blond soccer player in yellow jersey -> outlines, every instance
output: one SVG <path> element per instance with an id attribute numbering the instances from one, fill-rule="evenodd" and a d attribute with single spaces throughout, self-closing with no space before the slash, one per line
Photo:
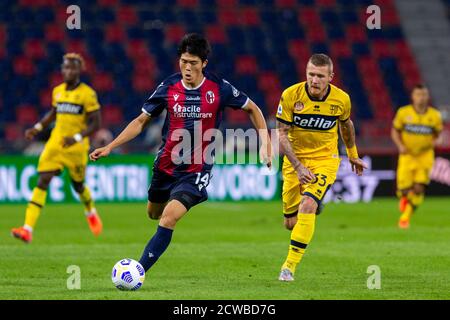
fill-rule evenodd
<path id="1" fill-rule="evenodd" d="M 333 77 L 333 65 L 331 60 L 326 54 L 313 54 L 308 62 L 306 69 L 306 81 L 294 85 L 286 89 L 282 94 L 277 112 L 277 130 L 279 137 L 280 148 L 284 155 L 282 171 L 284 181 L 282 190 L 283 212 L 285 216 L 284 223 L 287 229 L 292 230 L 289 248 L 287 257 L 281 268 L 279 281 L 293 281 L 296 268 L 300 262 L 313 235 L 315 226 L 316 214 L 320 213 L 320 205 L 325 194 L 335 180 L 340 162 L 338 151 L 338 126 L 347 149 L 347 154 L 353 170 L 356 174 L 361 175 L 366 167 L 365 163 L 359 158 L 355 142 L 355 134 L 353 122 L 350 118 L 351 106 L 349 95 L 330 83 Z"/>
<path id="2" fill-rule="evenodd" d="M 413 88 L 411 95 L 412 104 L 399 108 L 393 122 L 393 127 L 391 131 L 391 136 L 399 151 L 397 174 L 397 188 L 400 199 L 399 207 L 402 214 L 397 225 L 404 230 L 409 227 L 411 215 L 424 200 L 425 187 L 429 184 L 430 178 L 430 174 L 434 160 L 434 151 L 435 143 L 443 126 L 440 113 L 437 109 L 429 106 L 429 93 L 427 88 L 423 85 L 418 85 Z"/>
<path id="3" fill-rule="evenodd" d="M 32 195 L 27 207 L 24 226 L 10 230 L 13 236 L 27 243 L 32 242 L 32 233 L 46 200 L 48 186 L 53 177 L 67 168 L 74 188 L 85 208 L 85 214 L 92 233 L 97 236 L 102 232 L 102 223 L 98 215 L 89 189 L 84 183 L 89 147 L 89 136 L 99 128 L 101 119 L 100 114 L 100 108 L 95 91 L 86 84 L 80 81 L 80 75 L 84 67 L 84 61 L 80 55 L 73 53 L 64 54 L 61 70 L 64 82 L 53 89 L 52 96 L 52 108 L 33 128 L 26 130 L 25 135 L 28 140 L 32 139 L 42 130 L 55 121 L 55 126 L 40 156 L 38 166 L 39 179 L 37 185 L 33 190 Z"/>

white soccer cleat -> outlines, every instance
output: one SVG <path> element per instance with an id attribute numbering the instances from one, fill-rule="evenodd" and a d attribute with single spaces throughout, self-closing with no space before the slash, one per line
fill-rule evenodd
<path id="1" fill-rule="evenodd" d="M 294 281 L 294 277 L 292 272 L 288 269 L 282 269 L 279 276 L 278 280 L 287 282 Z"/>

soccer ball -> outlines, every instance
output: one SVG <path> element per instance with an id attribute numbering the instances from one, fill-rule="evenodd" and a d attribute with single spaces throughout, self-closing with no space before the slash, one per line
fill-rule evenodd
<path id="1" fill-rule="evenodd" d="M 140 263 L 132 259 L 122 259 L 115 264 L 112 270 L 112 281 L 115 286 L 120 290 L 135 290 L 139 289 L 142 285 L 144 281 L 145 277 L 145 273 L 144 269 Z"/>

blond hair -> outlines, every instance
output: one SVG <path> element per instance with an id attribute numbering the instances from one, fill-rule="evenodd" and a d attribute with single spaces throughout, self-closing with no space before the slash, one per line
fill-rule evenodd
<path id="1" fill-rule="evenodd" d="M 85 70 L 85 62 L 83 58 L 80 54 L 76 53 L 66 53 L 63 57 L 63 59 L 76 60 L 79 62 L 80 66 L 82 71 Z"/>

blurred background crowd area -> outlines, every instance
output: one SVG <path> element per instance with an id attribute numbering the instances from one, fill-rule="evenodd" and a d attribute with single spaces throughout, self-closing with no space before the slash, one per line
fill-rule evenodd
<path id="1" fill-rule="evenodd" d="M 366 154 L 380 154 L 397 152 L 389 137 L 392 120 L 398 107 L 409 103 L 409 91 L 415 84 L 424 83 L 429 86 L 433 105 L 440 109 L 446 124 L 440 143 L 440 149 L 450 150 L 450 87 L 448 80 L 450 72 L 450 0 L 167 0 L 86 0 L 80 1 L 34 0 L 0 1 L 0 153 L 38 154 L 48 134 L 48 130 L 40 135 L 39 142 L 31 144 L 23 139 L 24 129 L 33 125 L 51 106 L 51 89 L 61 82 L 60 65 L 63 54 L 67 52 L 79 52 L 87 62 L 87 69 L 82 78 L 96 90 L 102 107 L 102 128 L 93 138 L 93 146 L 102 145 L 123 129 L 128 122 L 139 114 L 144 101 L 164 78 L 178 71 L 177 44 L 185 33 L 196 32 L 205 34 L 212 46 L 212 52 L 207 69 L 230 81 L 234 86 L 248 94 L 261 108 L 272 128 L 275 124 L 274 117 L 282 89 L 305 79 L 306 62 L 312 53 L 326 53 L 334 60 L 335 76 L 333 83 L 350 93 L 353 105 L 353 118 L 357 131 L 359 148 Z M 152 123 L 144 134 L 124 148 L 121 152 L 154 152 L 160 143 L 162 118 Z M 251 127 L 248 117 L 244 112 L 227 110 L 223 128 Z M 81 10 L 81 30 L 70 30 L 66 28 L 67 6 L 77 4 Z M 381 12 L 381 29 L 367 29 L 366 22 L 370 14 L 365 11 L 372 4 L 379 5 Z"/>

